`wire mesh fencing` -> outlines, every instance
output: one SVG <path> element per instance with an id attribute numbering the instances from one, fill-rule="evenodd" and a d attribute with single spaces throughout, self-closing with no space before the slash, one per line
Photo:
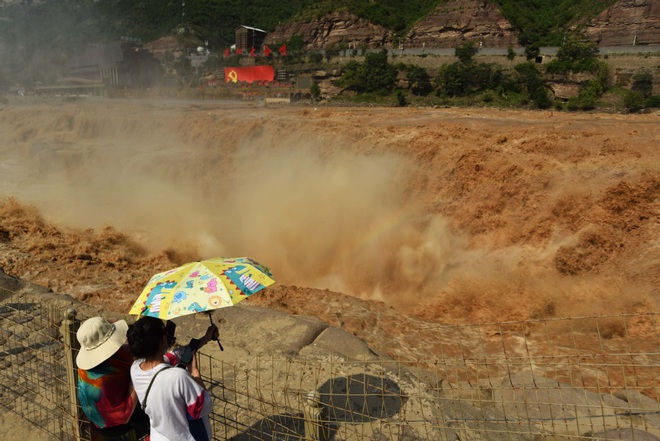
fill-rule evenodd
<path id="1" fill-rule="evenodd" d="M 215 440 L 251 441 L 256 440 L 379 441 L 450 440 L 598 440 L 613 439 L 660 440 L 660 334 L 658 313 L 568 318 L 461 326 L 430 325 L 414 337 L 442 334 L 442 343 L 429 345 L 428 354 L 407 359 L 378 356 L 358 361 L 330 353 L 252 355 L 229 363 L 203 352 L 199 356 L 201 373 L 215 404 L 211 418 Z M 74 317 L 66 308 L 13 294 L 0 301 L 0 363 L 4 369 L 0 382 L 0 406 L 21 416 L 56 440 L 90 439 L 72 387 L 74 349 L 69 347 L 74 327 L 62 326 L 81 321 L 88 317 Z"/>
<path id="2" fill-rule="evenodd" d="M 658 402 L 660 361 L 657 314 L 608 317 L 588 317 L 470 326 L 434 326 L 429 328 L 445 335 L 444 356 L 405 360 L 348 361 L 339 357 L 298 358 L 258 357 L 239 366 L 216 364 L 212 357 L 204 356 L 203 371 L 211 373 L 207 379 L 216 400 L 215 430 L 220 439 L 245 440 L 295 440 L 318 439 L 349 440 L 455 440 L 658 439 L 660 435 L 660 406 Z"/>
<path id="3" fill-rule="evenodd" d="M 2 370 L 0 377 L 0 406 L 21 416 L 57 440 L 74 440 L 74 419 L 68 406 L 70 402 L 70 394 L 67 377 L 64 348 L 59 327 L 65 312 L 58 307 L 41 303 L 34 300 L 12 295 L 0 303 L 0 366 Z M 0 295 L 5 294 L 0 289 Z"/>

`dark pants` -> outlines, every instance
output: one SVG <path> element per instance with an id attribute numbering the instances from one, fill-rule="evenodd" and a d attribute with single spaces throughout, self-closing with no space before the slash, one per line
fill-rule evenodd
<path id="1" fill-rule="evenodd" d="M 127 423 L 117 426 L 102 428 L 93 427 L 92 432 L 99 436 L 91 438 L 106 441 L 138 441 L 149 435 L 150 429 L 149 419 L 140 406 L 137 406 L 134 411 L 130 419 Z"/>

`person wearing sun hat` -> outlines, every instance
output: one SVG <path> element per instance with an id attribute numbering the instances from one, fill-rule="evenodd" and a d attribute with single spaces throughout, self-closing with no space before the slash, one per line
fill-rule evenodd
<path id="1" fill-rule="evenodd" d="M 126 343 L 128 326 L 125 320 L 110 321 L 102 317 L 93 317 L 83 322 L 76 333 L 80 348 L 76 361 L 78 372 L 78 399 L 84 413 L 93 425 L 95 434 L 102 439 L 109 438 L 121 440 L 126 439 L 143 439 L 149 435 L 149 420 L 138 404 L 138 400 L 130 378 L 130 368 L 134 359 Z"/>
<path id="2" fill-rule="evenodd" d="M 109 320 L 102 317 L 94 317 L 83 321 L 77 332 L 77 339 L 81 346 L 76 359 L 78 370 L 78 399 L 84 413 L 93 425 L 92 441 L 103 440 L 122 441 L 145 440 L 149 438 L 150 428 L 149 418 L 139 404 L 138 397 L 131 379 L 130 372 L 134 357 L 127 342 L 128 324 L 123 320 Z M 164 354 L 162 358 L 163 363 L 173 367 L 182 365 L 181 354 L 185 352 L 185 347 L 179 347 Z M 172 322 L 168 321 L 163 324 L 167 338 L 166 347 L 170 348 L 175 340 L 174 332 L 177 326 Z M 200 339 L 196 339 L 199 348 L 210 341 L 217 332 L 217 326 L 211 325 Z"/>

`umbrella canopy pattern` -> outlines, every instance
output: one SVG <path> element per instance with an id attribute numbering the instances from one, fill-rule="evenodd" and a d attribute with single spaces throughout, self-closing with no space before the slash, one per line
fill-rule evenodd
<path id="1" fill-rule="evenodd" d="M 189 314 L 213 310 L 234 305 L 275 282 L 269 269 L 253 260 L 246 257 L 230 258 L 221 257 L 201 261 L 188 263 L 176 268 L 154 275 L 150 280 L 128 313 L 139 316 L 151 316 L 166 320 Z"/>

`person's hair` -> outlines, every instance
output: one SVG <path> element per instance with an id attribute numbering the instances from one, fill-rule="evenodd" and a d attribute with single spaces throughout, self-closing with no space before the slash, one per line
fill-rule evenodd
<path id="1" fill-rule="evenodd" d="M 134 357 L 139 358 L 151 359 L 157 357 L 165 330 L 165 326 L 161 320 L 153 317 L 145 316 L 136 321 L 134 324 L 130 325 L 127 332 L 127 336 L 129 347 Z"/>
<path id="2" fill-rule="evenodd" d="M 167 336 L 167 343 L 168 347 L 169 347 L 173 346 L 176 339 L 175 335 L 176 329 L 176 324 L 169 320 L 166 323 L 165 328 L 165 332 Z"/>

